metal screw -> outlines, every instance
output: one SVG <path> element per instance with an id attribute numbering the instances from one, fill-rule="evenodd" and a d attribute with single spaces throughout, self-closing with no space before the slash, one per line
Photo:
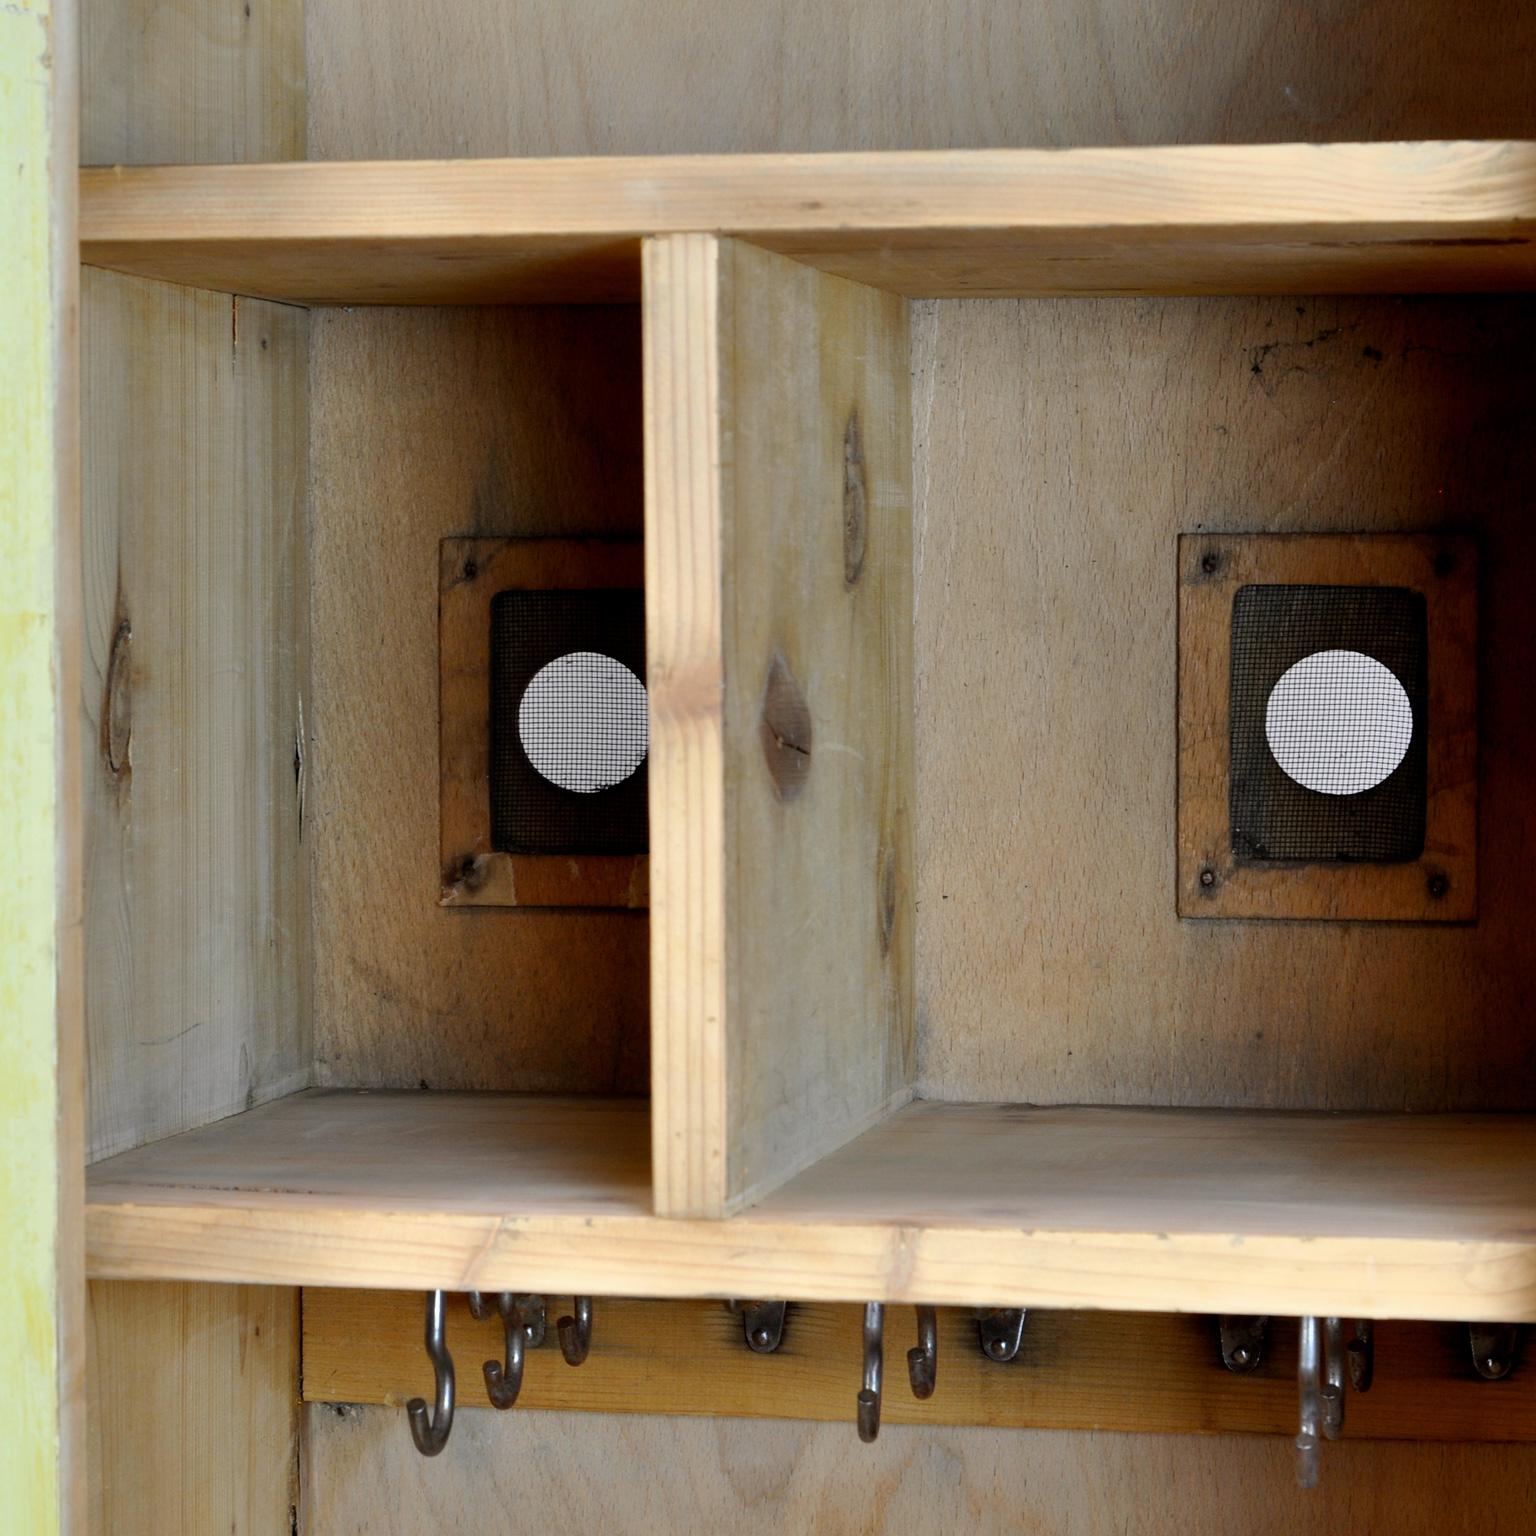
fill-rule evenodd
<path id="1" fill-rule="evenodd" d="M 477 562 L 473 559 L 469 559 L 464 563 L 462 575 L 465 580 L 474 580 L 478 576 L 479 570 Z"/>
<path id="2" fill-rule="evenodd" d="M 1245 1367 L 1250 1363 L 1251 1357 L 1249 1349 L 1244 1346 L 1238 1346 L 1231 1351 L 1231 1358 L 1234 1364 L 1240 1367 Z"/>
<path id="3" fill-rule="evenodd" d="M 989 1342 L 986 1350 L 991 1358 L 1002 1358 L 1007 1353 L 1007 1344 L 1005 1340 L 996 1339 Z"/>
<path id="4" fill-rule="evenodd" d="M 1445 896 L 1449 888 L 1449 881 L 1443 873 L 1435 873 L 1430 876 L 1427 883 L 1428 894 L 1433 899 L 1439 899 Z"/>
<path id="5" fill-rule="evenodd" d="M 1201 559 L 1201 571 L 1208 575 L 1214 574 L 1220 568 L 1220 560 L 1218 554 L 1207 552 Z"/>
<path id="6" fill-rule="evenodd" d="M 1202 887 L 1209 888 L 1214 886 L 1216 882 L 1216 875 L 1213 869 L 1207 867 L 1200 870 L 1199 881 Z"/>
<path id="7" fill-rule="evenodd" d="M 1498 1373 L 1501 1368 L 1502 1363 L 1497 1357 L 1490 1355 L 1485 1360 L 1485 1368 L 1490 1375 Z"/>
<path id="8" fill-rule="evenodd" d="M 759 1328 L 752 1334 L 752 1343 L 759 1349 L 766 1349 L 772 1337 L 766 1328 Z"/>

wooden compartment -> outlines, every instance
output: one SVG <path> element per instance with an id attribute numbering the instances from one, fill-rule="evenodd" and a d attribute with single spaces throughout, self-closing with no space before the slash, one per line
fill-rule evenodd
<path id="1" fill-rule="evenodd" d="M 972 1307 L 1041 1307 L 1027 1391 L 957 1367 L 947 1400 L 898 1408 L 892 1422 L 1287 1432 L 1292 1316 L 1378 1317 L 1393 1363 L 1355 1426 L 1365 1438 L 1530 1440 L 1532 1387 L 1474 1383 L 1462 1323 L 1536 1321 L 1530 989 L 1531 533 L 1518 495 L 1534 468 L 1526 415 L 1536 146 L 1429 143 L 762 156 L 98 166 L 80 174 L 82 548 L 60 470 L 57 527 L 25 548 L 82 580 L 83 612 L 47 609 L 59 654 L 31 658 L 62 704 L 58 871 L 29 863 L 27 890 L 62 889 L 83 846 L 85 958 L 76 978 L 68 896 L 57 912 L 61 1211 L 85 1153 L 92 1515 L 102 1529 L 256 1527 L 324 1529 L 350 1495 L 297 1481 L 331 1403 L 394 1404 L 428 1384 L 415 1291 L 526 1288 L 613 1298 L 612 1357 L 589 1375 L 542 1374 L 529 1402 L 582 1409 L 841 1417 L 860 1301 L 941 1305 L 946 1350 L 968 1338 Z M 1179 536 L 1287 532 L 1464 535 L 1479 557 L 1476 904 L 1427 926 L 1180 920 L 1176 861 Z M 636 539 L 643 531 L 652 723 L 650 903 L 518 909 L 443 898 L 438 601 L 445 539 Z M 730 1343 L 720 1297 L 793 1297 L 807 1348 L 683 1367 L 694 1339 Z M 1210 1357 L 1210 1313 L 1277 1314 L 1275 1357 L 1247 1395 Z M 302 27 L 249 10 L 290 80 L 302 77 Z M 70 1402 L 81 1327 L 61 1268 L 59 1361 Z M 400 1474 L 389 1454 L 352 1479 L 348 1519 Z M 70 1075 L 74 989 L 83 992 L 88 1084 Z M 98 135 L 87 159 L 155 158 Z M 290 115 L 261 152 L 302 153 Z M 460 1351 L 486 1342 L 454 1304 Z M 235 138 L 194 158 L 241 157 Z"/>
<path id="2" fill-rule="evenodd" d="M 332 1187 L 336 1100 L 309 1100 L 96 1170 L 89 1224 L 98 1273 L 498 1288 L 518 1263 L 574 1289 L 705 1295 L 774 1291 L 831 1299 L 1040 1302 L 1431 1317 L 1536 1311 L 1520 1184 L 1532 1123 L 1468 1114 L 1530 1105 L 1526 1053 L 1500 1012 L 1522 974 L 1520 721 L 1501 676 L 1489 687 L 1481 777 L 1485 856 L 1481 921 L 1443 930 L 1180 923 L 1172 861 L 1176 537 L 1195 530 L 1475 531 L 1488 561 L 1482 644 L 1518 656 L 1522 518 L 1497 492 L 1525 462 L 1504 401 L 1518 344 L 1506 300 L 1116 298 L 1117 319 L 1078 334 L 1072 304 L 989 307 L 944 294 L 1499 289 L 1529 283 L 1528 146 L 1430 145 L 805 160 L 620 164 L 182 168 L 86 174 L 85 254 L 120 269 L 314 299 L 612 299 L 640 279 L 652 764 L 651 1050 L 654 1219 L 629 1172 L 587 1172 L 551 1205 L 482 1183 L 471 1222 L 446 1187 L 392 1173 L 385 1103 L 351 1107 L 377 1166 Z M 575 963 L 646 920 L 525 914 L 462 930 L 338 873 L 417 879 L 396 803 L 424 808 L 424 708 L 381 758 L 371 712 L 394 678 L 426 680 L 424 604 L 381 646 L 363 594 L 408 589 L 412 548 L 450 532 L 578 531 L 591 504 L 631 528 L 581 427 L 519 440 L 548 499 L 493 485 L 476 508 L 516 507 L 517 527 L 448 525 L 495 400 L 526 425 L 561 403 L 587 432 L 622 433 L 621 486 L 636 484 L 634 309 L 315 311 L 312 403 L 314 679 L 325 770 L 313 856 L 318 1084 L 555 1090 L 596 1086 L 568 1025 L 616 996 L 604 966 L 540 1028 L 524 1017 L 467 1081 L 450 1057 L 484 969 L 470 959 L 511 936 L 530 966 Z M 411 347 L 466 336 L 470 364 L 430 397 L 437 437 L 412 436 L 426 384 Z M 413 1030 L 391 980 L 454 998 L 438 1032 Z M 1349 454 L 1322 396 L 1344 388 L 1371 406 Z M 479 1113 L 434 1093 L 416 1112 L 426 1141 Z M 547 1260 L 472 1235 L 526 1222 L 556 1243 Z M 986 1101 L 1150 1105 L 1107 1122 L 1098 1110 L 996 1109 Z M 1182 359 L 1214 356 L 1215 397 L 1178 388 Z M 349 1223 L 359 1250 L 314 1251 L 313 1222 Z M 576 1221 L 586 1197 L 615 1220 L 612 1252 Z M 1345 1122 L 1252 1115 L 1303 1106 L 1358 1112 Z M 551 1118 L 507 1104 L 507 1144 Z M 346 790 L 345 773 L 396 775 L 371 797 Z M 276 1174 L 261 1146 L 305 1126 Z M 1454 431 L 1481 448 L 1449 478 Z M 1203 1180 L 1219 1154 L 1231 1189 L 1222 1203 Z M 507 346 L 550 371 L 503 372 Z M 1075 1170 L 1053 1205 L 1046 1169 Z"/>

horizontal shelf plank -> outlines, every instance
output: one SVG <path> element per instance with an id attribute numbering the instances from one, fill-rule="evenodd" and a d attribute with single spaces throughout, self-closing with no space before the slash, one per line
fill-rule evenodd
<path id="1" fill-rule="evenodd" d="M 614 302 L 638 297 L 638 241 L 652 233 L 731 233 L 838 274 L 913 297 L 1516 290 L 1536 286 L 1536 144 L 1525 142 L 1410 143 L 979 151 L 88 168 L 81 172 L 80 225 L 84 261 L 141 276 L 302 303 Z"/>
<path id="2" fill-rule="evenodd" d="M 92 1276 L 384 1288 L 506 1289 L 661 1297 L 781 1296 L 805 1299 L 1449 1319 L 1536 1320 L 1536 1117 L 1335 1115 L 913 1104 L 732 1221 L 663 1220 L 648 1214 L 647 1106 L 636 1101 L 326 1091 L 306 1093 L 97 1165 L 87 1177 L 87 1261 Z"/>
<path id="3" fill-rule="evenodd" d="M 917 1341 L 912 1310 L 896 1307 L 887 1312 L 884 1423 L 1174 1433 L 1295 1434 L 1297 1425 L 1296 1322 L 1274 1318 L 1259 1368 L 1236 1375 L 1221 1363 L 1216 1318 L 1175 1314 L 1037 1310 L 1029 1315 L 1018 1360 L 1002 1366 L 982 1356 L 973 1315 L 962 1308 L 939 1310 L 937 1391 L 921 1402 L 910 1393 L 902 1356 Z M 778 1351 L 762 1356 L 745 1347 L 741 1319 L 716 1302 L 612 1300 L 596 1303 L 591 1354 L 575 1371 L 560 1358 L 552 1327 L 545 1348 L 529 1352 L 518 1409 L 830 1420 L 852 1423 L 862 1357 L 862 1307 L 831 1303 L 794 1304 Z M 1386 1322 L 1375 1329 L 1375 1384 L 1367 1394 L 1348 1394 L 1345 1438 L 1462 1441 L 1536 1441 L 1536 1369 L 1521 1366 L 1502 1382 L 1483 1381 L 1473 1369 L 1465 1328 L 1453 1323 Z M 431 1397 L 433 1375 L 421 1342 L 423 1303 L 421 1293 L 310 1289 L 303 1299 L 303 1396 L 306 1401 L 402 1406 L 412 1396 Z M 476 1322 L 458 1297 L 449 1303 L 447 1332 L 462 1406 L 488 1407 L 480 1362 L 501 1357 L 502 1329 L 498 1319 Z M 568 1299 L 549 1296 L 551 1322 Z"/>

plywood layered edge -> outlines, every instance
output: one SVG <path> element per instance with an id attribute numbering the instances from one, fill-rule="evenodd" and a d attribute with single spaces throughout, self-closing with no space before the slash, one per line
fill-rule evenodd
<path id="1" fill-rule="evenodd" d="M 87 1195 L 87 1263 L 94 1277 L 403 1289 L 500 1290 L 673 1298 L 766 1295 L 809 1301 L 883 1301 L 1156 1311 L 1536 1321 L 1536 1218 L 1526 1185 L 1536 1142 L 1536 1118 L 1493 1116 L 1340 1116 L 914 1104 L 741 1216 L 728 1220 L 664 1219 L 646 1213 L 644 1102 L 437 1094 L 307 1094 L 95 1166 Z"/>
<path id="2" fill-rule="evenodd" d="M 82 259 L 140 275 L 303 303 L 457 303 L 631 300 L 639 290 L 638 241 L 651 233 L 732 233 L 835 274 L 914 297 L 1513 290 L 1536 286 L 1536 143 L 1434 141 L 1410 143 L 904 152 L 849 154 L 639 157 L 86 168 L 81 179 Z"/>

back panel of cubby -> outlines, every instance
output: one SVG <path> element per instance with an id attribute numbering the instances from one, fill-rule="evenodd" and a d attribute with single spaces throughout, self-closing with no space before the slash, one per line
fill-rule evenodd
<path id="1" fill-rule="evenodd" d="M 453 535 L 639 534 L 642 519 L 639 318 L 636 306 L 564 308 L 322 310 L 311 314 L 312 768 L 306 806 L 313 858 L 316 1079 L 318 1084 L 641 1094 L 648 1088 L 648 924 L 644 913 L 439 908 L 438 540 Z"/>
<path id="2" fill-rule="evenodd" d="M 1536 315 L 1525 299 L 1347 298 L 920 303 L 914 312 L 920 1092 L 937 1098 L 1438 1110 L 1530 1107 L 1536 1098 L 1536 1056 L 1520 1018 L 1535 975 L 1532 788 L 1536 719 L 1527 702 L 1536 643 L 1530 612 L 1536 531 L 1524 502 L 1536 454 L 1522 402 Z M 1239 531 L 1473 530 L 1480 540 L 1480 920 L 1474 925 L 1180 921 L 1175 915 L 1176 536 L 1197 528 Z"/>

